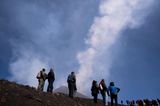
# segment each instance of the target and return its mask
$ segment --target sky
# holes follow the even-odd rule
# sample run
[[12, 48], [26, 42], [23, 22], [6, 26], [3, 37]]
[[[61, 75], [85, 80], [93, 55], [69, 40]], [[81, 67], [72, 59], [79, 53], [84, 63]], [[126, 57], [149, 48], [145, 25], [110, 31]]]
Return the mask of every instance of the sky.
[[90, 91], [92, 80], [97, 80], [98, 82], [103, 78], [108, 86], [110, 81], [114, 81], [116, 86], [118, 86], [121, 90], [119, 94], [119, 99], [125, 100], [130, 99], [147, 98], [152, 99], [160, 98], [160, 91], [159, 93], [160, 85], [160, 70], [160, 22], [160, 1], [154, 0], [133, 0], [131, 1], [125, 0], [64, 0], [66, 1], [59, 0], [1, 0], [0, 5], [0, 78], [2, 78], [22, 84], [25, 84], [36, 87], [38, 83], [35, 75], [43, 68], [45, 68], [47, 73], [51, 67], [55, 69], [56, 79], [54, 85], [54, 89], [67, 84], [66, 80], [69, 73], [75, 71], [77, 79], [77, 86], [79, 91], [89, 96], [90, 96]]

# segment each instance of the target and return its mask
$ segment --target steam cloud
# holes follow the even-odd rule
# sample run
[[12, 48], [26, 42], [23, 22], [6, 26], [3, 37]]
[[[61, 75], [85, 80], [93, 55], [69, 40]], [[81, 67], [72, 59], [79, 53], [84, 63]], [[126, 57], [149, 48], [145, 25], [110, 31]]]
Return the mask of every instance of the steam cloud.
[[[90, 88], [91, 81], [94, 79], [101, 78], [109, 79], [110, 71], [109, 72], [111, 65], [112, 67], [112, 54], [109, 52], [112, 45], [116, 42], [118, 38], [121, 34], [121, 32], [128, 28], [136, 28], [140, 26], [144, 21], [145, 16], [146, 18], [147, 12], [144, 10], [148, 10], [151, 5], [152, 5], [153, 1], [154, 0], [102, 0], [100, 5], [99, 8], [99, 16], [95, 17], [94, 21], [90, 29], [88, 34], [88, 38], [86, 40], [86, 44], [88, 48], [84, 51], [78, 53], [77, 56], [78, 62], [79, 60], [80, 67], [78, 71], [78, 85], [82, 93], [87, 91], [85, 90]], [[104, 64], [102, 57], [103, 58], [106, 57], [107, 59]]]
[[[4, 16], [4, 19], [2, 18], [3, 23], [6, 24], [3, 26], [8, 26], [6, 37], [7, 35], [11, 45], [13, 53], [9, 68], [11, 76], [7, 79], [13, 80], [19, 83], [26, 84], [36, 87], [38, 83], [36, 77], [37, 73], [43, 68], [45, 68], [47, 73], [49, 69], [54, 67], [56, 76], [56, 80], [54, 84], [54, 89], [62, 85], [66, 85], [66, 79], [68, 74], [72, 71], [76, 70], [78, 65], [75, 55], [81, 46], [82, 43], [76, 43], [79, 42], [83, 42], [83, 37], [85, 36], [88, 29], [88, 25], [83, 25], [87, 23], [93, 18], [93, 13], [91, 16], [91, 12], [95, 12], [93, 8], [89, 5], [98, 5], [92, 0], [88, 0], [83, 2], [79, 1], [66, 0], [62, 2], [58, 0], [36, 0], [30, 1], [26, 0], [20, 1], [22, 0], [11, 1], [6, 1], [2, 2], [3, 6], [3, 11], [6, 11], [7, 16]], [[81, 15], [85, 16], [82, 18], [79, 16]], [[9, 5], [13, 3], [15, 5]], [[77, 25], [77, 27], [74, 26]]]

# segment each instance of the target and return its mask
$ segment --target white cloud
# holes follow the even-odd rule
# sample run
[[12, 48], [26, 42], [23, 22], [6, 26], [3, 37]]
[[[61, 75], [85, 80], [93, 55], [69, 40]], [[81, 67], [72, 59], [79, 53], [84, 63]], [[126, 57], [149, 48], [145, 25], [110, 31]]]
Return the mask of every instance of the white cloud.
[[9, 79], [16, 81], [20, 83], [26, 84], [36, 87], [38, 83], [37, 82], [36, 76], [39, 71], [43, 68], [48, 68], [48, 66], [46, 62], [45, 63], [43, 59], [43, 62], [42, 59], [38, 58], [38, 54], [37, 56], [34, 55], [30, 52], [25, 51], [27, 52], [23, 53], [24, 54], [17, 59], [17, 60], [10, 64], [10, 68], [12, 75], [13, 76]]

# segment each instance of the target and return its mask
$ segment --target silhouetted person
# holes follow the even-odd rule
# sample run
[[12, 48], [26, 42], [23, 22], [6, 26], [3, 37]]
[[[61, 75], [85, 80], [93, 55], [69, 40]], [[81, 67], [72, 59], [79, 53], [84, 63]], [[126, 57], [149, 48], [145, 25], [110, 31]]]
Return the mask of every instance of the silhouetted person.
[[119, 88], [115, 87], [114, 82], [110, 82], [110, 85], [108, 89], [109, 89], [109, 91], [111, 99], [111, 106], [113, 106], [113, 99], [115, 101], [115, 105], [117, 106], [118, 102], [118, 98], [117, 100], [118, 96], [118, 92], [121, 90]]
[[137, 105], [140, 106], [144, 106], [144, 104], [142, 100], [140, 99], [136, 101]]
[[157, 100], [160, 106], [160, 99], [157, 98]]
[[123, 105], [123, 101], [121, 99], [121, 105]]
[[95, 103], [97, 103], [97, 99], [99, 91], [99, 88], [97, 84], [97, 81], [93, 80], [91, 89], [91, 93], [94, 98], [95, 99], [93, 99]]
[[46, 78], [47, 78], [47, 74], [45, 73], [45, 69], [44, 68], [37, 74], [36, 78], [37, 77], [39, 84], [38, 82], [38, 86], [37, 90], [42, 91], [43, 91], [44, 86]]
[[103, 100], [103, 104], [106, 105], [106, 91], [108, 96], [109, 96], [109, 93], [106, 85], [104, 80], [103, 78], [99, 84], [100, 93], [101, 93]]
[[144, 99], [143, 102], [144, 102], [146, 106], [151, 106], [151, 102], [147, 99]]
[[135, 101], [134, 100], [130, 101], [130, 105], [129, 103], [130, 106], [135, 106]]
[[69, 97], [73, 98], [73, 96], [77, 89], [76, 86], [76, 77], [74, 72], [71, 72], [71, 74], [69, 74], [68, 79], [67, 78], [69, 92]]
[[131, 105], [130, 104], [129, 100], [126, 100], [127, 105]]
[[152, 100], [152, 106], [158, 106], [158, 104], [156, 100]]
[[51, 68], [48, 74], [48, 78], [47, 76], [48, 80], [48, 85], [47, 92], [52, 92], [53, 90], [53, 85], [55, 78], [55, 74], [53, 69]]
[[133, 106], [135, 106], [135, 101], [133, 99], [132, 102]]

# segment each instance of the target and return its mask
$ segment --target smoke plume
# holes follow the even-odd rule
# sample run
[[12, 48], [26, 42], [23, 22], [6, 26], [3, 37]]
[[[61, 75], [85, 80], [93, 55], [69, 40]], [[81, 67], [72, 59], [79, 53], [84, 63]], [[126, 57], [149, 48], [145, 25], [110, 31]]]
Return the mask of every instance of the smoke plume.
[[[115, 44], [118, 38], [125, 29], [130, 28], [138, 28], [144, 22], [145, 18], [148, 13], [149, 8], [152, 4], [154, 0], [101, 0], [101, 2], [99, 8], [99, 16], [95, 17], [94, 21], [91, 27], [90, 27], [88, 35], [86, 40], [85, 40], [87, 48], [86, 50], [82, 51], [77, 54], [77, 58], [79, 62], [80, 66], [77, 76], [78, 78], [78, 85], [80, 89], [82, 92], [86, 92], [87, 91], [85, 90], [90, 88], [91, 80], [99, 78], [103, 78], [108, 80], [110, 75], [110, 69], [112, 66], [112, 55], [110, 51], [111, 47]], [[104, 62], [104, 56], [106, 60]]]

